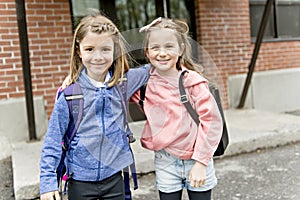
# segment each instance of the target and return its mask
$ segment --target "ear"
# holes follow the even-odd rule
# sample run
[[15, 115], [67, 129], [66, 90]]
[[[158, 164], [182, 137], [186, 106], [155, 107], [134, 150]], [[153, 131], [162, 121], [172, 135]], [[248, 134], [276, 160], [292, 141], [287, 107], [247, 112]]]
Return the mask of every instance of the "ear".
[[79, 49], [77, 49], [77, 53], [80, 58], [82, 58], [82, 57], [81, 53]]
[[146, 57], [148, 58], [149, 56], [148, 48], [144, 48], [144, 52]]

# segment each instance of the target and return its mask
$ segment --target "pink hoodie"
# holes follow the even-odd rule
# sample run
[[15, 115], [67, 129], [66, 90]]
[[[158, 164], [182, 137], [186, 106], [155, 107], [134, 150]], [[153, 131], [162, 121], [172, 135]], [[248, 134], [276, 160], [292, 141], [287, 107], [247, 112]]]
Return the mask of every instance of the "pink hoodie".
[[[216, 150], [222, 134], [222, 119], [215, 101], [208, 88], [208, 81], [196, 72], [190, 70], [184, 75], [183, 83], [189, 100], [199, 115], [200, 123], [199, 128], [190, 116], [184, 105], [180, 101], [180, 96], [178, 84], [179, 78], [181, 72], [179, 72], [177, 77], [170, 77], [160, 76], [156, 71], [154, 67], [150, 71], [150, 77], [148, 81], [144, 105], [144, 109], [147, 119], [141, 138], [141, 143], [143, 147], [152, 150], [159, 150], [163, 149], [170, 154], [184, 160], [193, 159], [207, 165]], [[131, 98], [137, 103], [139, 96], [139, 91]]]

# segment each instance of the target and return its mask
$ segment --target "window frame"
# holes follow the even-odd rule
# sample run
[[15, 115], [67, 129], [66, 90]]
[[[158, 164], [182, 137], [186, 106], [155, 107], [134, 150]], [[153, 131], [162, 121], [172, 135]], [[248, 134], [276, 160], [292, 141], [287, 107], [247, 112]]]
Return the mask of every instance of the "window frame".
[[[285, 37], [281, 37], [279, 34], [280, 28], [278, 24], [279, 13], [278, 12], [278, 7], [284, 5], [289, 5], [291, 6], [298, 5], [300, 9], [300, 0], [274, 0], [274, 2], [271, 9], [272, 9], [268, 21], [268, 25], [270, 22], [270, 18], [271, 16], [273, 20], [273, 24], [271, 24], [273, 27], [273, 36], [271, 37], [265, 37], [264, 35], [263, 42], [273, 42], [292, 41], [299, 41], [300, 39], [300, 35], [296, 37], [289, 36]], [[250, 25], [250, 29], [252, 29], [251, 22], [252, 19], [251, 14], [251, 6], [260, 5], [261, 5], [265, 6], [267, 1], [268, 0], [249, 0], [249, 11]], [[255, 44], [258, 32], [257, 32], [255, 36], [253, 36], [250, 30], [251, 38], [251, 42]], [[260, 26], [261, 20], [258, 25], [258, 29]], [[262, 19], [263, 14], [262, 14], [260, 19]]]

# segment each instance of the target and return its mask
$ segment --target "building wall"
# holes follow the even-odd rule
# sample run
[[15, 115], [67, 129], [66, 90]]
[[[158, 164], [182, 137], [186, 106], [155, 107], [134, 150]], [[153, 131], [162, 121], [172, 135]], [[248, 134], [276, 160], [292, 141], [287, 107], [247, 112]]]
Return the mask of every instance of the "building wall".
[[[69, 58], [72, 40], [72, 30], [69, 0], [26, 0], [26, 6], [32, 81], [33, 96], [43, 96], [48, 117], [53, 107], [55, 91], [68, 73], [68, 68]], [[226, 83], [229, 76], [247, 73], [254, 45], [251, 41], [250, 34], [249, 11], [249, 0], [195, 0], [196, 8], [196, 17], [198, 42], [202, 45], [212, 58], [216, 64], [225, 86], [223, 100], [226, 109], [228, 105]], [[21, 58], [19, 44], [18, 31], [15, 2], [14, 0], [0, 0], [0, 63], [1, 67], [0, 74], [0, 100], [15, 98], [24, 97], [24, 91]], [[256, 65], [255, 71], [262, 71], [275, 69], [296, 68], [300, 67], [300, 41], [290, 41], [288, 42], [270, 42], [262, 44]]]
[[[72, 39], [72, 30], [69, 0], [26, 0], [26, 14], [31, 71], [33, 96], [43, 96], [48, 116], [53, 108], [54, 96], [57, 88], [61, 83], [64, 77], [68, 74], [69, 68], [68, 64]], [[0, 100], [5, 99], [24, 97], [24, 88], [22, 66], [19, 42], [18, 29], [16, 13], [16, 5], [15, 0], [1, 0], [0, 3], [0, 56], [0, 63], [1, 67], [0, 74]]]
[[[252, 56], [254, 45], [251, 41], [250, 33], [249, 0], [196, 0], [196, 19], [198, 40], [208, 52], [217, 66], [222, 77], [226, 89], [227, 87], [226, 83], [229, 76], [239, 74], [245, 74], [248, 72], [248, 68]], [[282, 69], [291, 68], [300, 68], [300, 41], [290, 41], [286, 42], [270, 42], [262, 43], [255, 68], [255, 72], [261, 71]], [[228, 107], [228, 95], [226, 92], [222, 102]]]

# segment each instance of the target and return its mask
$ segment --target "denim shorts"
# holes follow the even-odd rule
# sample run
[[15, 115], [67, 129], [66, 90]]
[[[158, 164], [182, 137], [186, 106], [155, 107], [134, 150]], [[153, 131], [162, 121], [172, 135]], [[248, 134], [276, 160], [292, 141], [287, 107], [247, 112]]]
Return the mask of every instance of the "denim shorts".
[[155, 158], [154, 160], [155, 164], [156, 182], [158, 190], [165, 193], [170, 193], [178, 191], [184, 188], [191, 191], [205, 191], [209, 190], [213, 188], [217, 185], [217, 179], [215, 175], [214, 165], [213, 164], [213, 159], [210, 160], [206, 169], [206, 176], [207, 174], [205, 185], [195, 188], [190, 186], [189, 174], [195, 162], [194, 160], [182, 160], [173, 156], [169, 154], [164, 150], [155, 151]]

